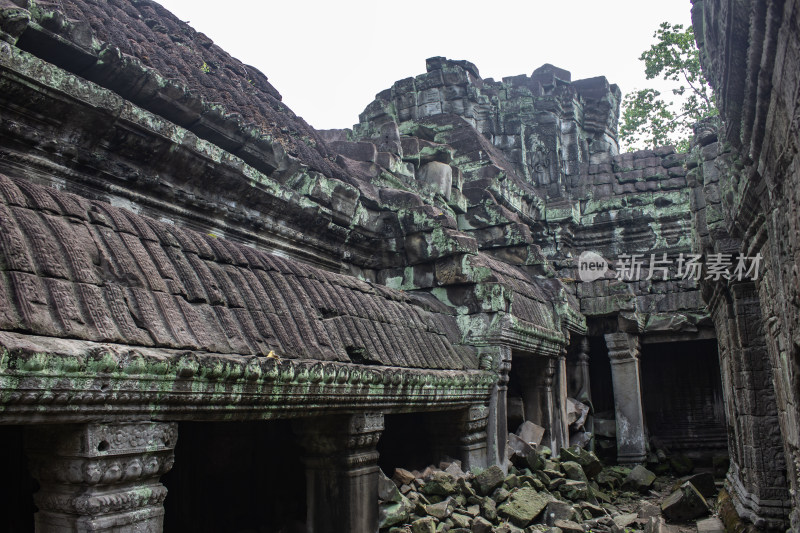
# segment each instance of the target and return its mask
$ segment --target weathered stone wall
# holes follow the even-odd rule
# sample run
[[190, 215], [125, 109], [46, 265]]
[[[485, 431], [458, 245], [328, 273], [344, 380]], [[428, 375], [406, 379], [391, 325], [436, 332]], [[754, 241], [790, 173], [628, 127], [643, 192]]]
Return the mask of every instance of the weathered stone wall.
[[[676, 274], [675, 259], [691, 252], [691, 190], [686, 183], [685, 154], [676, 154], [671, 147], [619, 155], [616, 138], [620, 91], [601, 77], [571, 82], [569, 72], [546, 64], [530, 75], [505, 78], [500, 82], [482, 79], [472, 63], [438, 57], [427, 60], [427, 73], [397, 82], [368, 105], [353, 130], [327, 132], [337, 147], [346, 146], [345, 136], [358, 141], [351, 145], [372, 142], [388, 151], [385, 132], [392, 128], [399, 139], [395, 157], [410, 166], [406, 186], [424, 190], [428, 165], [450, 166], [451, 187], [442, 190], [459, 229], [475, 239], [481, 251], [537, 275], [551, 275], [567, 281], [567, 286], [580, 304], [581, 312], [590, 317], [620, 317], [618, 327], [638, 333], [693, 338], [699, 334], [713, 336], [696, 281]], [[581, 281], [576, 260], [583, 251], [595, 251], [613, 264], [622, 254], [635, 254], [643, 264], [640, 276], [620, 282], [606, 278], [587, 283]], [[660, 261], [665, 253], [672, 266], [666, 274], [657, 270], [653, 279], [646, 279], [652, 253]]]
[[[752, 289], [738, 287], [734, 282], [723, 282], [703, 288], [708, 298], [721, 311], [714, 311], [718, 330], [727, 336], [730, 379], [754, 393], [740, 400], [757, 399], [755, 403], [742, 407], [755, 418], [741, 429], [758, 434], [757, 441], [767, 440], [783, 449], [789, 490], [788, 495], [767, 495], [761, 502], [757, 493], [765, 486], [756, 481], [757, 490], [746, 486], [749, 469], [752, 476], [781, 480], [783, 469], [779, 458], [744, 447], [748, 455], [741, 458], [742, 486], [732, 495], [740, 510], [762, 519], [768, 519], [776, 507], [788, 512], [787, 496], [791, 498], [791, 530], [800, 528], [800, 355], [797, 333], [800, 314], [798, 274], [800, 235], [798, 209], [800, 202], [800, 158], [798, 154], [798, 132], [800, 41], [797, 24], [800, 7], [794, 0], [729, 2], [714, 0], [694, 0], [693, 20], [706, 74], [715, 89], [723, 121], [718, 145], [700, 141], [704, 163], [697, 179], [704, 192], [705, 209], [697, 213], [697, 244], [703, 252], [762, 255], [761, 274]], [[777, 420], [780, 436], [766, 427]], [[745, 356], [742, 366], [734, 361], [741, 350]]]

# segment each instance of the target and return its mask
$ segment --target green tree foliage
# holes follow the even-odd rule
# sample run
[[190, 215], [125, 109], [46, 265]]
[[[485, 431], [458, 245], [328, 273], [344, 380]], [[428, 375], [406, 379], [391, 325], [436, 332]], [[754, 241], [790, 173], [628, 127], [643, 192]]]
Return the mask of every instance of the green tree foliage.
[[621, 141], [627, 146], [629, 151], [672, 144], [680, 151], [688, 151], [692, 131], [691, 126], [703, 117], [718, 114], [711, 89], [702, 74], [699, 58], [699, 51], [696, 46], [692, 27], [684, 29], [683, 25], [664, 22], [654, 34], [658, 41], [638, 58], [645, 62], [646, 79], [660, 78], [674, 85], [671, 92], [675, 100], [666, 101], [659, 91], [651, 88], [639, 90], [625, 95], [622, 104], [623, 112], [619, 132]]

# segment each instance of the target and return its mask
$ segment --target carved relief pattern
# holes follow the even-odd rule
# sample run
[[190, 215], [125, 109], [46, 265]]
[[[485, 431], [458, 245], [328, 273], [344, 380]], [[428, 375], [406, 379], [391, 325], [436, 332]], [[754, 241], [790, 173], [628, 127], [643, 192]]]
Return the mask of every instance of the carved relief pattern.
[[612, 364], [635, 360], [639, 357], [640, 351], [640, 341], [638, 336], [627, 333], [613, 333], [605, 335], [605, 340], [608, 348], [609, 356]]
[[[171, 351], [133, 350], [129, 347], [42, 338], [35, 339], [14, 333], [0, 332], [0, 343], [10, 350], [4, 355], [0, 354], [0, 385], [3, 389], [4, 416], [8, 418], [16, 412], [22, 418], [34, 404], [45, 403], [49, 406], [45, 416], [64, 419], [76, 415], [75, 406], [80, 405], [83, 416], [90, 412], [115, 413], [118, 405], [145, 413], [170, 412], [172, 408], [184, 406], [203, 406], [209, 413], [227, 405], [226, 413], [236, 409], [284, 412], [305, 406], [304, 410], [350, 404], [357, 397], [361, 406], [397, 404], [427, 406], [447, 404], [471, 404], [488, 397], [490, 389], [496, 382], [496, 373], [484, 371], [446, 371], [374, 367], [341, 363], [249, 357], [231, 357]], [[71, 355], [57, 355], [70, 344]]]
[[170, 470], [174, 462], [173, 450], [177, 439], [177, 423], [138, 422], [114, 424], [90, 424], [63, 426], [40, 426], [29, 428], [26, 433], [26, 449], [29, 459], [31, 474], [39, 481], [41, 489], [33, 496], [41, 514], [58, 513], [77, 519], [83, 516], [96, 517], [109, 514], [122, 515], [119, 519], [134, 524], [142, 519], [151, 519], [148, 514], [141, 515], [141, 509], [160, 508], [168, 491], [159, 483], [159, 477]]
[[[0, 242], [0, 265], [10, 270], [10, 293], [17, 295], [8, 303], [21, 320], [0, 315], [0, 330], [91, 341], [247, 356], [267, 356], [271, 351], [289, 359], [352, 362], [341, 334], [342, 330], [375, 332], [367, 337], [351, 336], [350, 340], [369, 352], [369, 358], [386, 366], [463, 370], [479, 368], [473, 348], [463, 345], [454, 318], [415, 304], [407, 294], [259, 251], [242, 252], [243, 246], [216, 240], [211, 237], [140, 216], [100, 202], [88, 201], [22, 180], [0, 175], [3, 238]], [[67, 212], [64, 205], [81, 206]]]

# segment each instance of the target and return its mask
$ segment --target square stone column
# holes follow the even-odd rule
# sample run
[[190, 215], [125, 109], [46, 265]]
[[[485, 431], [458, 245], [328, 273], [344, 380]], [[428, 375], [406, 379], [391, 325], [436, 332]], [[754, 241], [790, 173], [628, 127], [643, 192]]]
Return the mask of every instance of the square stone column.
[[450, 411], [432, 414], [428, 420], [428, 431], [433, 435], [438, 461], [447, 457], [460, 460], [464, 471], [474, 468], [484, 468], [488, 467], [487, 438], [487, 428], [489, 412], [489, 407], [482, 405], [476, 405], [457, 411]]
[[26, 429], [25, 444], [32, 475], [40, 484], [40, 489], [33, 497], [39, 510], [35, 516], [36, 533], [97, 532], [162, 532], [164, 510], [163, 504], [167, 491], [158, 478], [170, 470], [174, 461], [173, 451], [177, 440], [178, 432], [177, 423], [147, 422], [99, 423], [53, 426], [37, 426]]
[[378, 473], [376, 445], [384, 428], [384, 419], [381, 413], [341, 415], [297, 420], [293, 425], [301, 447], [304, 451], [303, 459], [306, 466], [307, 492], [307, 532], [312, 533], [375, 533], [378, 529]]
[[575, 399], [587, 404], [591, 404], [591, 390], [590, 367], [589, 341], [587, 337], [583, 337], [580, 341], [577, 357], [576, 369], [578, 388], [575, 395]]
[[560, 449], [569, 447], [569, 432], [567, 416], [567, 377], [566, 354], [566, 347], [561, 355], [555, 361], [555, 386], [551, 392], [555, 405], [555, 412], [552, 420], [553, 428], [552, 432], [553, 440], [553, 447], [551, 448], [554, 454], [559, 453]]
[[481, 370], [491, 370], [497, 373], [498, 379], [490, 394], [487, 422], [487, 460], [489, 465], [498, 465], [505, 470], [506, 464], [506, 447], [508, 439], [507, 414], [507, 395], [512, 356], [510, 347], [504, 346], [483, 347], [480, 359]]
[[620, 332], [605, 335], [611, 365], [616, 417], [617, 439], [617, 459], [620, 464], [632, 464], [644, 462], [647, 455], [647, 443], [642, 402], [639, 359], [640, 351], [640, 342], [638, 336]]

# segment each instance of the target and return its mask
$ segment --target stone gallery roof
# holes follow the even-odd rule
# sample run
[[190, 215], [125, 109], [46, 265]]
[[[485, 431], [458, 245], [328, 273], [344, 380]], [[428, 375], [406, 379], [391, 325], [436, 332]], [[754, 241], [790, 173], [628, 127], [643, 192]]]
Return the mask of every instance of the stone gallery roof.
[[0, 287], [0, 329], [39, 335], [160, 348], [228, 354], [265, 356], [274, 350], [280, 357], [434, 369], [477, 369], [479, 360], [471, 349], [459, 344], [460, 334], [454, 318], [434, 302], [428, 304], [403, 292], [330, 272], [151, 219], [105, 204], [0, 175], [0, 265], [3, 275]]
[[[169, 112], [193, 124], [217, 104], [224, 108], [229, 130], [234, 129], [237, 120], [255, 131], [255, 136], [266, 135], [280, 143], [288, 154], [298, 158], [315, 170], [349, 182], [348, 173], [331, 161], [332, 155], [316, 131], [281, 102], [281, 96], [260, 71], [233, 58], [202, 33], [198, 32], [157, 3], [149, 0], [59, 0], [55, 2], [36, 2], [43, 15], [32, 12], [46, 30], [56, 33], [76, 48], [81, 48], [81, 76], [104, 85], [104, 81], [114, 84], [111, 88], [130, 100], [145, 99], [155, 108], [171, 108]], [[68, 51], [60, 50], [65, 45], [40, 38], [32, 31], [17, 44], [57, 64], [75, 60]], [[155, 79], [142, 74], [140, 66], [157, 73], [170, 82], [156, 95], [151, 92], [158, 87]], [[169, 101], [181, 93], [177, 103]], [[126, 64], [133, 58], [138, 65]], [[130, 57], [121, 58], [120, 53]]]

